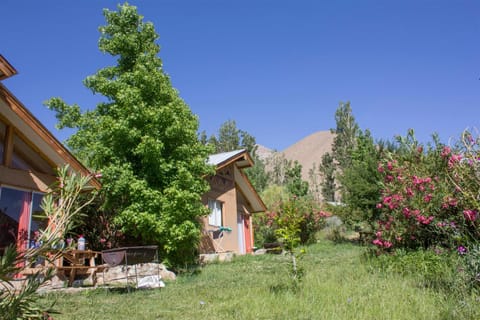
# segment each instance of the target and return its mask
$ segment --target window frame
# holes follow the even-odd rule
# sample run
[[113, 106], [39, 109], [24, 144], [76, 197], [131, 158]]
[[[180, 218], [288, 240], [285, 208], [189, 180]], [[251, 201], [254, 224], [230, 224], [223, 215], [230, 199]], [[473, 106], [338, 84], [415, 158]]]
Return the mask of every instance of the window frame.
[[[24, 188], [17, 187], [3, 184], [0, 183], [0, 199], [1, 201], [2, 194], [2, 190], [4, 189], [8, 189], [17, 191], [21, 192], [30, 193], [31, 196], [28, 211], [28, 218], [27, 239], [25, 240], [28, 247], [29, 247], [32, 239], [31, 236], [32, 232], [31, 228], [32, 228], [33, 209], [34, 197], [36, 195], [45, 196], [46, 193], [41, 192], [37, 190], [33, 190]], [[42, 199], [41, 201], [40, 199], [40, 205], [41, 203]], [[18, 248], [21, 249], [25, 249], [23, 248]]]
[[[209, 226], [218, 227], [224, 226], [223, 225], [224, 219], [223, 215], [224, 209], [224, 202], [220, 201], [217, 199], [210, 199], [212, 198], [208, 199], [208, 207], [210, 211], [210, 213], [208, 216], [208, 222]], [[215, 213], [214, 210], [219, 210]], [[217, 216], [212, 216], [215, 214]]]

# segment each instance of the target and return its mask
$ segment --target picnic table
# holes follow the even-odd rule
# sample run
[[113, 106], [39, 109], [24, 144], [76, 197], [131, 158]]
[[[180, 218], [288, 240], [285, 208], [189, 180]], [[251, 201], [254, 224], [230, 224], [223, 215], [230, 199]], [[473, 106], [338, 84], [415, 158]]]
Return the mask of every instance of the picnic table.
[[85, 274], [92, 275], [94, 283], [96, 278], [96, 273], [99, 268], [96, 264], [95, 259], [101, 255], [101, 252], [89, 250], [81, 250], [73, 249], [60, 252], [58, 259], [54, 262], [57, 273], [62, 273], [66, 276], [68, 276], [68, 285], [71, 286], [77, 274]]

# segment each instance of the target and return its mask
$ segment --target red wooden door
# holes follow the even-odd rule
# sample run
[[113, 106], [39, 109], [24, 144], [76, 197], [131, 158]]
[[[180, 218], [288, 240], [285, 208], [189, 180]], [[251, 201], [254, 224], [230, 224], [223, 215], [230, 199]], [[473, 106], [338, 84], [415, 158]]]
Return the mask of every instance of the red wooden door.
[[246, 215], [245, 215], [243, 221], [244, 219], [244, 231], [245, 247], [245, 251], [246, 253], [250, 253], [253, 251], [252, 248], [253, 239], [252, 238], [252, 234], [250, 228], [250, 216]]

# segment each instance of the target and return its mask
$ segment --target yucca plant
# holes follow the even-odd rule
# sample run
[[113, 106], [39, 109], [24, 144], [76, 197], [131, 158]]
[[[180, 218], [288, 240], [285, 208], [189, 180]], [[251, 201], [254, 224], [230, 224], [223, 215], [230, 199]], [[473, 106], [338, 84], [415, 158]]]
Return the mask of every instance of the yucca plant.
[[44, 259], [49, 266], [61, 253], [58, 249], [54, 250], [65, 235], [77, 222], [83, 208], [93, 201], [95, 195], [93, 194], [85, 198], [80, 196], [86, 189], [91, 178], [82, 176], [70, 171], [68, 165], [58, 169], [58, 183], [51, 187], [51, 191], [43, 197], [42, 206], [45, 217], [49, 222], [48, 226], [39, 232], [39, 239], [40, 246], [19, 251], [14, 245], [8, 247], [0, 258], [0, 316], [2, 320], [37, 319], [53, 319], [48, 315], [53, 312], [53, 304], [46, 306], [40, 305], [37, 290], [54, 276], [54, 267], [45, 267], [29, 276], [26, 281], [22, 281], [20, 286], [15, 286], [15, 276], [22, 273], [27, 268], [40, 258]]
[[38, 300], [37, 291], [46, 281], [51, 279], [54, 273], [54, 268], [49, 268], [32, 274], [27, 281], [23, 282], [20, 288], [17, 288], [12, 281], [15, 274], [21, 273], [24, 268], [19, 266], [25, 261], [41, 255], [42, 248], [36, 248], [23, 253], [18, 251], [15, 246], [9, 246], [0, 260], [0, 313], [5, 320], [30, 319], [48, 319], [48, 314], [53, 312], [53, 304], [46, 306], [39, 305]]

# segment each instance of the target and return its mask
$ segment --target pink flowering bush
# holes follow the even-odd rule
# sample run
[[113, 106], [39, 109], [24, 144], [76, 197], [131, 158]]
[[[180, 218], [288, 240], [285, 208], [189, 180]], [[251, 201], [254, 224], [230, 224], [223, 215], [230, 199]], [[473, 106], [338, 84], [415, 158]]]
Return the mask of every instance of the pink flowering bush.
[[[378, 170], [383, 178], [381, 197], [376, 208], [380, 210], [380, 217], [377, 223], [377, 229], [372, 243], [381, 251], [389, 251], [395, 248], [429, 248], [435, 246], [447, 247], [452, 249], [479, 240], [478, 228], [480, 220], [477, 196], [479, 191], [479, 182], [480, 173], [478, 163], [478, 144], [470, 144], [468, 150], [457, 147], [454, 150], [437, 142], [434, 146], [424, 147], [418, 144], [412, 133], [402, 140], [400, 148], [396, 153], [391, 153], [379, 163]], [[465, 162], [466, 157], [471, 160]]]

